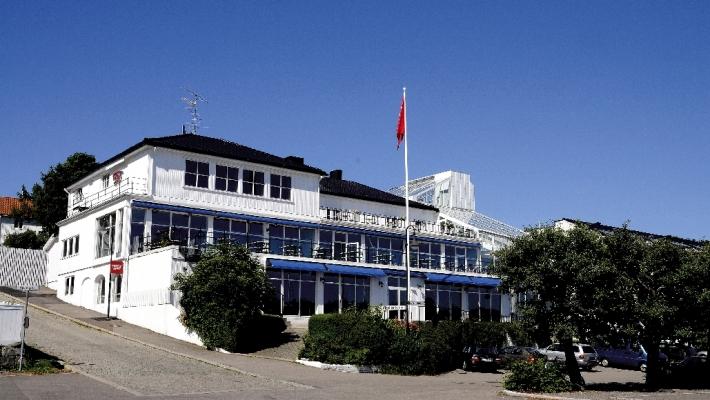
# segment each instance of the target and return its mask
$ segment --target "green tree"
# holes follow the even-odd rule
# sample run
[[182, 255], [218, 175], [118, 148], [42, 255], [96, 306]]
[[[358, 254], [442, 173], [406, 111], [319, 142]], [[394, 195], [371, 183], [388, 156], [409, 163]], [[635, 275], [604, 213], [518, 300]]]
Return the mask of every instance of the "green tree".
[[173, 288], [182, 292], [180, 303], [183, 309], [182, 321], [188, 329], [197, 333], [207, 348], [223, 348], [230, 351], [246, 351], [257, 345], [255, 341], [268, 339], [281, 333], [285, 328], [283, 320], [279, 318], [275, 323], [264, 324], [264, 320], [275, 321], [262, 315], [263, 306], [273, 297], [273, 289], [262, 266], [253, 258], [245, 247], [229, 243], [221, 243], [208, 249], [189, 274], [176, 274]]
[[27, 249], [41, 249], [45, 242], [42, 238], [33, 231], [27, 229], [27, 231], [20, 233], [11, 234], [7, 235], [3, 244], [4, 246], [9, 247]]
[[497, 260], [494, 272], [502, 277], [502, 285], [504, 289], [511, 289], [516, 292], [532, 292], [536, 294], [535, 299], [525, 305], [524, 315], [530, 317], [540, 334], [547, 336], [554, 335], [565, 348], [565, 367], [572, 383], [583, 387], [584, 382], [578, 368], [572, 345], [574, 337], [589, 337], [591, 333], [588, 322], [588, 316], [593, 312], [589, 308], [592, 294], [585, 290], [590, 287], [588, 272], [596, 269], [601, 263], [603, 249], [601, 236], [585, 228], [576, 228], [566, 232], [552, 227], [530, 230], [527, 234], [515, 239], [512, 244], [497, 253]]
[[94, 156], [84, 153], [74, 153], [63, 162], [50, 167], [47, 171], [41, 174], [41, 183], [34, 184], [30, 193], [23, 187], [18, 195], [27, 198], [28, 193], [32, 204], [31, 210], [25, 210], [25, 218], [34, 219], [43, 227], [43, 236], [47, 237], [58, 232], [57, 222], [66, 218], [67, 214], [68, 195], [64, 189], [94, 171], [98, 166]]

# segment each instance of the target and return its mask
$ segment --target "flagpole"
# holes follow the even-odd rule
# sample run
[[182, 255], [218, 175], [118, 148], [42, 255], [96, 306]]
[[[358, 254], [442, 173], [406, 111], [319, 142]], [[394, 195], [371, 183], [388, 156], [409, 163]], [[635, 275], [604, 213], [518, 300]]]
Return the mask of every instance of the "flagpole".
[[409, 329], [409, 325], [411, 318], [411, 297], [410, 293], [411, 289], [410, 258], [410, 252], [409, 248], [410, 242], [410, 225], [409, 202], [409, 189], [408, 166], [408, 140], [406, 108], [406, 87], [403, 87], [404, 117], [404, 158], [405, 180], [405, 233], [406, 237], [405, 254], [405, 262], [407, 279], [406, 316], [407, 329]]

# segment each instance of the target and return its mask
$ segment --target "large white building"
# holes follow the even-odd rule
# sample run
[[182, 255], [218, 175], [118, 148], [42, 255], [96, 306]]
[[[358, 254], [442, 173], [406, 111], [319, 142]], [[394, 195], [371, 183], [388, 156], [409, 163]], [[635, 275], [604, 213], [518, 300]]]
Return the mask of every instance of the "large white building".
[[[386, 318], [405, 318], [406, 276], [403, 264], [405, 198], [342, 178], [342, 171], [325, 172], [305, 164], [303, 158], [276, 156], [225, 140], [189, 134], [146, 139], [103, 162], [95, 172], [69, 186], [68, 217], [61, 222], [56, 244], [49, 251], [49, 284], [64, 301], [101, 312], [107, 311], [107, 296], [111, 297], [111, 315], [173, 337], [200, 342], [179, 323], [179, 294], [169, 290], [175, 273], [188, 270], [208, 243], [226, 239], [248, 246], [266, 269], [277, 294], [266, 311], [281, 314], [294, 323], [305, 321], [310, 315], [341, 312], [348, 307], [382, 306]], [[498, 292], [499, 279], [488, 274], [488, 261], [482, 241], [489, 234], [458, 217], [440, 212], [441, 206], [412, 201], [409, 208], [416, 233], [412, 247], [411, 318], [415, 320], [471, 318], [485, 320], [507, 320], [511, 313], [510, 296]], [[110, 259], [124, 261], [123, 275], [113, 275], [111, 294], [107, 293]]]

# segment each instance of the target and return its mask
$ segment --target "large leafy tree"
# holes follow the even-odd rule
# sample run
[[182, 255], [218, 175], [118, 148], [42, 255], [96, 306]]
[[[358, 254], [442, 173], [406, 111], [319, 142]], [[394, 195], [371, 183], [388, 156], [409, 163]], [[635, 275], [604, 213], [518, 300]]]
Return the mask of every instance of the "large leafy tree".
[[58, 232], [57, 222], [66, 219], [68, 195], [64, 189], [95, 170], [98, 165], [94, 156], [86, 153], [74, 153], [63, 162], [50, 167], [47, 171], [41, 174], [41, 182], [33, 185], [31, 192], [28, 192], [24, 186], [18, 194], [21, 199], [30, 200], [32, 204], [31, 208], [16, 210], [16, 216], [37, 220], [43, 227], [43, 238]]
[[525, 306], [524, 314], [531, 319], [540, 333], [547, 336], [554, 335], [565, 348], [566, 368], [571, 380], [575, 384], [583, 386], [584, 382], [577, 366], [572, 345], [574, 337], [586, 337], [590, 335], [588, 316], [594, 313], [590, 308], [592, 293], [587, 290], [593, 288], [588, 274], [599, 267], [603, 252], [601, 237], [588, 229], [578, 228], [566, 232], [550, 227], [528, 231], [528, 234], [515, 239], [511, 245], [497, 253], [497, 261], [494, 272], [502, 277], [503, 287], [518, 292], [532, 292], [536, 297]]
[[[231, 351], [249, 349], [255, 346], [254, 339], [266, 339], [283, 331], [286, 327], [282, 319], [267, 318], [261, 315], [264, 305], [273, 297], [273, 289], [263, 268], [244, 246], [227, 243], [221, 243], [208, 249], [189, 274], [176, 274], [173, 288], [182, 292], [180, 304], [183, 309], [182, 321], [188, 329], [197, 333], [207, 348], [223, 348]], [[264, 323], [265, 319], [271, 322]]]

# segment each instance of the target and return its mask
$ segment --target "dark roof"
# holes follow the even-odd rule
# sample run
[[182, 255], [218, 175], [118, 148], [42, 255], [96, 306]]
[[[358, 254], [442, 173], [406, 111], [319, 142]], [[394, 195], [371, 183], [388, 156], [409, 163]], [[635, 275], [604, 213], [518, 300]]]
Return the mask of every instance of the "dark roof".
[[105, 161], [98, 166], [100, 168], [144, 146], [152, 146], [184, 151], [225, 158], [262, 164], [320, 175], [327, 175], [323, 170], [304, 164], [302, 158], [296, 157], [281, 157], [257, 150], [237, 143], [222, 139], [193, 134], [179, 134], [170, 136], [147, 138]]
[[[323, 177], [320, 181], [320, 189], [322, 194], [327, 194], [344, 197], [396, 205], [405, 206], [405, 198], [356, 182], [328, 177]], [[409, 200], [410, 207], [426, 210], [439, 211], [436, 207]]]
[[[678, 237], [670, 235], [662, 235], [628, 229], [627, 230], [631, 233], [650, 240], [666, 239], [673, 243], [694, 248], [699, 248], [710, 242], [707, 241], [697, 240]], [[608, 234], [622, 228], [602, 224], [599, 222], [589, 222], [568, 218], [564, 218], [561, 220], [577, 224], [583, 225], [595, 231], [597, 231], [603, 234]]]

